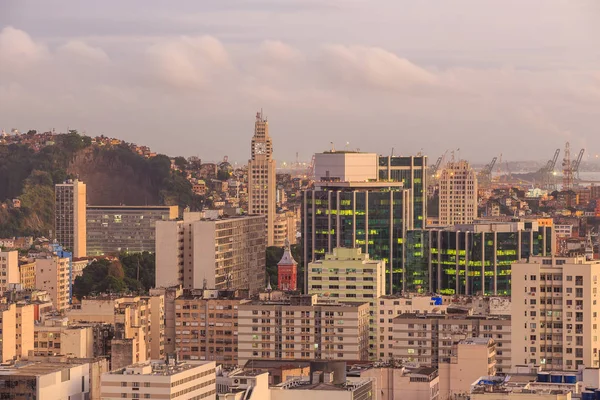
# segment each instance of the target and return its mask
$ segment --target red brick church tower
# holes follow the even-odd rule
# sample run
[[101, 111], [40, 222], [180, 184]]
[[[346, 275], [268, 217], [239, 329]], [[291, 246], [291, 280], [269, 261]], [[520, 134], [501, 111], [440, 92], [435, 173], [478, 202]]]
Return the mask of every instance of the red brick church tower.
[[284, 254], [278, 264], [278, 289], [285, 291], [297, 291], [297, 263], [294, 259], [291, 254], [289, 241], [286, 238], [284, 250]]

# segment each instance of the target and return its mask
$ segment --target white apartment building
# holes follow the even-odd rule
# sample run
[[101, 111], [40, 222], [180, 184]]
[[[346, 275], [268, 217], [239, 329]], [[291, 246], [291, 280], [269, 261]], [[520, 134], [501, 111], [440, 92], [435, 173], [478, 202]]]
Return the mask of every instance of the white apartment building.
[[363, 254], [361, 248], [343, 248], [337, 247], [330, 253], [326, 254], [324, 259], [314, 261], [308, 264], [309, 294], [316, 294], [322, 298], [330, 298], [351, 303], [368, 303], [370, 308], [369, 331], [369, 353], [371, 360], [376, 358], [376, 344], [377, 321], [376, 317], [377, 299], [385, 294], [386, 283], [385, 278], [385, 262], [381, 260], [370, 260], [368, 254]]
[[0, 295], [9, 289], [10, 284], [20, 283], [20, 272], [18, 262], [18, 251], [0, 251]]
[[598, 330], [600, 307], [598, 303], [600, 287], [600, 261], [588, 261], [583, 257], [566, 258], [562, 257], [532, 257], [528, 260], [522, 260], [512, 265], [512, 325], [513, 341], [512, 352], [513, 364], [541, 364], [545, 370], [576, 370], [582, 365], [589, 367], [599, 367], [600, 330]]
[[76, 179], [64, 183], [55, 185], [55, 217], [54, 232], [57, 242], [66, 250], [72, 253], [75, 258], [85, 257], [87, 244], [86, 217], [86, 208], [87, 204], [86, 189], [86, 184]]
[[53, 254], [45, 257], [36, 259], [35, 272], [35, 288], [47, 291], [51, 298], [54, 306], [57, 311], [61, 311], [68, 308], [70, 302], [71, 280], [70, 278], [71, 270], [70, 258], [63, 258]]
[[456, 161], [449, 162], [440, 174], [439, 183], [439, 225], [471, 224], [477, 217], [477, 208], [478, 204], [477, 193], [477, 175], [466, 160]]
[[239, 305], [238, 314], [238, 364], [243, 365], [252, 358], [283, 360], [313, 360], [318, 359], [327, 360], [356, 361], [368, 359], [369, 304], [365, 303], [361, 304], [325, 302], [319, 303], [316, 295], [303, 295], [299, 296], [291, 296], [289, 301], [282, 300], [272, 301], [255, 301]]
[[220, 290], [231, 289], [248, 289], [251, 295], [258, 293], [265, 286], [265, 253], [266, 249], [265, 216], [246, 216], [223, 218], [204, 218], [204, 213], [184, 213], [183, 221], [156, 221], [156, 287], [167, 287], [181, 285], [185, 289], [215, 288]]
[[101, 400], [138, 399], [171, 399], [194, 400], [216, 400], [216, 383], [215, 362], [180, 363], [169, 359], [165, 361], [151, 361], [132, 365], [103, 374], [101, 381]]

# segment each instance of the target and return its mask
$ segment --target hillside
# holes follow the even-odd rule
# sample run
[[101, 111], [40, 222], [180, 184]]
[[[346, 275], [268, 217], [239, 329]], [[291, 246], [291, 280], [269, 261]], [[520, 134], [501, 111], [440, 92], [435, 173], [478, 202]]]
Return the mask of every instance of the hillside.
[[[52, 144], [46, 146], [37, 151], [27, 144], [0, 145], [0, 199], [5, 205], [0, 210], [0, 237], [28, 235], [48, 235], [53, 225], [53, 212], [54, 184], [63, 182], [65, 179], [77, 177], [87, 184], [88, 204], [95, 205], [177, 205], [195, 210], [201, 207], [202, 199], [192, 193], [191, 185], [180, 172], [172, 171], [170, 160], [167, 156], [162, 155], [146, 158], [133, 152], [126, 144], [102, 147], [94, 145], [89, 137], [78, 135], [75, 130], [67, 134], [56, 135]], [[15, 197], [21, 200], [21, 208], [12, 208], [12, 201]]]

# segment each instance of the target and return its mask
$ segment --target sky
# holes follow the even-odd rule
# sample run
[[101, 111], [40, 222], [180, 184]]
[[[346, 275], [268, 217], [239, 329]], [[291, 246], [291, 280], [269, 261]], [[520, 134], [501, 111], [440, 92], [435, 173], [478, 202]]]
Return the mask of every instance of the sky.
[[600, 154], [600, 2], [596, 0], [277, 0], [109, 0], [97, 1], [65, 0], [0, 0], [0, 128], [38, 131], [75, 129], [93, 136], [102, 134], [151, 147], [155, 151], [169, 155], [198, 156], [210, 162], [226, 157], [243, 163], [249, 158], [255, 113], [262, 108], [268, 118], [277, 161], [309, 160], [314, 153], [334, 148], [406, 155], [425, 153], [432, 162], [445, 151], [460, 149], [460, 157], [481, 163], [501, 154], [506, 161], [549, 159], [568, 140], [575, 154], [584, 146], [587, 155]]

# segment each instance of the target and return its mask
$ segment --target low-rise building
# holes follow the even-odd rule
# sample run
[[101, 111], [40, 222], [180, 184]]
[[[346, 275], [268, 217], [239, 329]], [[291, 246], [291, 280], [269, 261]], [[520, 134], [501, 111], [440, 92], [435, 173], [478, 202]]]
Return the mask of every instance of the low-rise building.
[[113, 324], [115, 328], [114, 337], [111, 341], [111, 369], [119, 368], [136, 363], [143, 362], [149, 359], [161, 359], [164, 355], [164, 299], [163, 295], [122, 297], [105, 295], [92, 298], [84, 298], [77, 306], [65, 313], [71, 322]]
[[60, 399], [83, 400], [91, 398], [91, 387], [92, 379], [90, 375], [90, 363], [83, 360], [72, 360], [68, 362], [53, 361], [38, 361], [18, 362], [12, 365], [0, 367], [0, 392], [8, 398], [15, 399]]
[[216, 375], [214, 362], [180, 363], [173, 360], [161, 360], [135, 364], [106, 373], [102, 375], [101, 390], [101, 399], [106, 400], [119, 400], [123, 398], [156, 399], [175, 399], [175, 398], [216, 400]]
[[440, 399], [445, 399], [454, 398], [459, 395], [468, 393], [470, 389], [472, 382], [483, 373], [486, 375], [494, 375], [496, 372], [496, 345], [493, 339], [487, 338], [469, 338], [460, 341], [452, 346], [451, 356], [445, 358], [439, 363], [438, 368], [440, 380]]
[[34, 355], [64, 355], [79, 358], [94, 358], [94, 341], [93, 330], [91, 326], [69, 326], [67, 317], [48, 318], [41, 324], [34, 327]]
[[361, 378], [371, 379], [373, 382], [373, 388], [374, 398], [378, 400], [392, 400], [404, 398], [414, 400], [434, 400], [439, 399], [439, 378], [437, 369], [430, 367], [407, 368], [401, 365], [395, 363], [382, 364], [363, 366], [362, 365], [349, 371], [347, 376], [358, 376]]
[[340, 360], [355, 361], [368, 359], [369, 307], [368, 303], [360, 304], [351, 303], [319, 302], [317, 295], [303, 295], [299, 296], [290, 296], [289, 300], [271, 301], [254, 301], [240, 305], [238, 312], [238, 362], [242, 365], [252, 358], [302, 360]]

